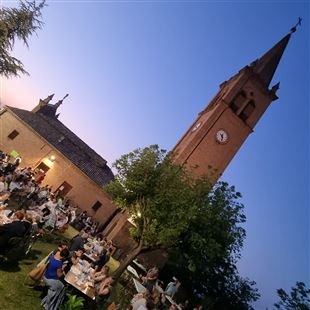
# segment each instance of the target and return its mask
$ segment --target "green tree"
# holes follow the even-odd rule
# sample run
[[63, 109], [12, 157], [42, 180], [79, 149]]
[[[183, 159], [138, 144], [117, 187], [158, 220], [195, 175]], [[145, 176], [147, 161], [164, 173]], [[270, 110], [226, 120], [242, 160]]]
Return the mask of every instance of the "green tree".
[[259, 295], [254, 282], [239, 276], [236, 266], [242, 248], [246, 233], [242, 225], [246, 219], [243, 213], [244, 206], [240, 202], [241, 194], [235, 191], [234, 187], [229, 185], [225, 182], [219, 182], [214, 187], [204, 198], [195, 215], [191, 218], [188, 230], [182, 235], [178, 244], [171, 252], [170, 258], [167, 267], [167, 271], [176, 275], [187, 289], [192, 292], [195, 292], [194, 296], [200, 296], [200, 302], [203, 302], [204, 309], [232, 309], [252, 309], [251, 303], [259, 298]]
[[195, 214], [204, 196], [208, 193], [211, 188], [209, 182], [205, 179], [200, 179], [199, 182], [194, 181], [190, 174], [184, 167], [173, 164], [170, 157], [156, 145], [151, 146], [143, 149], [138, 149], [123, 156], [113, 164], [117, 170], [117, 174], [114, 181], [110, 182], [105, 188], [107, 192], [111, 195], [114, 202], [119, 206], [126, 209], [134, 224], [130, 232], [132, 237], [136, 240], [137, 245], [121, 264], [114, 274], [114, 278], [118, 278], [130, 263], [134, 259], [143, 251], [159, 248], [169, 248], [175, 246], [179, 240], [181, 235], [185, 233], [189, 227], [190, 220]]
[[291, 288], [291, 290], [290, 294], [289, 294], [282, 289], [278, 289], [277, 291], [278, 295], [281, 300], [278, 302], [274, 304], [274, 305], [276, 309], [285, 310], [310, 310], [310, 289], [307, 289], [305, 284], [302, 282], [296, 282], [296, 286]]
[[42, 12], [41, 14], [42, 9], [45, 5], [45, 1], [43, 1], [38, 4], [34, 1], [20, 1], [19, 7], [7, 8], [0, 8], [0, 75], [6, 77], [15, 76], [19, 76], [19, 74], [28, 74], [22, 62], [11, 55], [16, 39], [21, 40], [28, 48], [28, 43], [29, 37], [37, 32], [37, 30], [41, 29], [43, 24], [41, 20]]
[[236, 266], [242, 248], [246, 233], [242, 225], [245, 221], [243, 210], [244, 206], [240, 202], [241, 194], [224, 182], [220, 182], [213, 187], [206, 177], [193, 178], [192, 173], [182, 166], [176, 165], [172, 162], [172, 158], [157, 146], [153, 145], [146, 148], [136, 150], [123, 156], [115, 162], [114, 166], [117, 170], [116, 179], [105, 187], [107, 191], [118, 206], [126, 209], [134, 224], [130, 234], [137, 242], [136, 248], [130, 253], [113, 276], [117, 278], [134, 258], [142, 252], [157, 248], [163, 248], [169, 250], [170, 258], [166, 268], [174, 273], [191, 294], [204, 303], [204, 309], [220, 310], [225, 309], [235, 310], [252, 309], [251, 302], [257, 300], [259, 295], [252, 282], [239, 276]]

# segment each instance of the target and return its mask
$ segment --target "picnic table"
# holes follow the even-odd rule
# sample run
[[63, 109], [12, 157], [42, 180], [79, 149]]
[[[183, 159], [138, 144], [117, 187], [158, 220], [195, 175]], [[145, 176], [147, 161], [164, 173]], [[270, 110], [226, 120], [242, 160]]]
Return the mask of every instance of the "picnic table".
[[87, 261], [92, 262], [90, 263], [95, 263], [96, 262], [96, 258], [91, 254], [85, 253], [83, 253], [83, 257], [85, 257]]
[[94, 271], [85, 260], [79, 260], [79, 264], [72, 266], [70, 270], [66, 275], [64, 279], [66, 282], [93, 300], [95, 299], [95, 292], [93, 280], [91, 278], [91, 272], [93, 272]]

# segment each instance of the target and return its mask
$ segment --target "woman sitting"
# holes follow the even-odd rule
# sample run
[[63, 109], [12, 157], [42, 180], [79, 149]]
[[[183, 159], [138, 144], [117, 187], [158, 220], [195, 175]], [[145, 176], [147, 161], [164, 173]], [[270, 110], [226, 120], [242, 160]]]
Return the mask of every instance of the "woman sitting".
[[95, 272], [94, 276], [93, 276], [95, 284], [102, 281], [108, 277], [109, 271], [110, 268], [107, 266], [103, 266], [101, 270], [97, 272]]
[[96, 301], [97, 309], [107, 309], [111, 301], [109, 299], [112, 287], [113, 281], [112, 277], [111, 276], [107, 276], [104, 280], [99, 283], [99, 285], [95, 285], [96, 295]]
[[69, 252], [67, 248], [65, 248], [60, 251], [58, 251], [50, 257], [49, 263], [43, 278], [45, 283], [48, 288], [47, 294], [42, 301], [42, 305], [45, 310], [57, 310], [61, 304], [63, 300], [65, 291], [63, 283], [59, 280], [64, 276], [63, 269], [66, 265], [63, 265], [63, 260], [69, 256]]
[[80, 260], [82, 256], [85, 252], [85, 250], [83, 249], [78, 249], [78, 250], [71, 252], [69, 252], [69, 257], [66, 258], [64, 262], [66, 265], [63, 270], [66, 275], [70, 270], [72, 266], [77, 265], [79, 260]]
[[[136, 294], [131, 301], [131, 304], [132, 310], [144, 309], [148, 309], [147, 307], [148, 301], [150, 298], [150, 294], [148, 290], [145, 291], [140, 293], [138, 293]], [[150, 307], [149, 309], [151, 309]]]
[[107, 298], [110, 294], [110, 292], [112, 287], [113, 281], [113, 279], [110, 275], [103, 280], [101, 281], [99, 286], [97, 288], [96, 292], [100, 297], [104, 297]]

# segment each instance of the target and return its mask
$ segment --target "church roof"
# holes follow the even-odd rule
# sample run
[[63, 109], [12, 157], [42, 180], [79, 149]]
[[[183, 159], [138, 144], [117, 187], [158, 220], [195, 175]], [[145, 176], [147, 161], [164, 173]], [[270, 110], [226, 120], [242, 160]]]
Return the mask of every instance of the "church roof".
[[55, 147], [60, 152], [91, 179], [100, 186], [102, 186], [106, 184], [114, 178], [114, 176], [111, 170], [107, 165], [105, 160], [62, 123], [56, 117], [52, 117], [47, 113], [33, 112], [13, 107], [7, 107], [7, 108], [28, 125], [49, 143]]
[[260, 58], [253, 63], [253, 71], [259, 76], [261, 81], [268, 87], [274, 75], [283, 54], [291, 36], [291, 33], [289, 33], [276, 44], [269, 50]]

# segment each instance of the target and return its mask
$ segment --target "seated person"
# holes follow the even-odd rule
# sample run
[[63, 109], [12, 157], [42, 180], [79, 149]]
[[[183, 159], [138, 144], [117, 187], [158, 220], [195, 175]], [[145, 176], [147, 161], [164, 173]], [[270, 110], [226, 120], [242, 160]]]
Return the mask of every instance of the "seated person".
[[60, 251], [56, 251], [56, 253], [50, 257], [48, 266], [45, 272], [43, 280], [44, 280], [45, 284], [48, 289], [47, 294], [42, 301], [41, 305], [42, 305], [44, 309], [49, 310], [55, 309], [53, 310], [59, 309], [64, 297], [65, 293], [65, 289], [64, 285], [61, 280], [64, 276], [63, 270], [64, 268], [63, 260], [69, 255], [69, 251], [66, 248]]
[[11, 223], [0, 226], [0, 252], [3, 252], [7, 248], [9, 240], [14, 237], [22, 237], [26, 235], [31, 227], [31, 224], [27, 222], [23, 221], [24, 217], [24, 213], [21, 211], [16, 211], [13, 216], [13, 220]]
[[99, 257], [95, 263], [94, 264], [95, 268], [96, 266], [96, 271], [97, 271], [101, 270], [104, 265], [109, 261], [110, 257], [110, 252], [105, 249], [103, 249]]
[[110, 268], [107, 266], [103, 266], [101, 270], [97, 272], [94, 273], [93, 278], [95, 283], [101, 282], [102, 281], [106, 278], [108, 277], [109, 271]]
[[98, 295], [99, 296], [104, 297], [108, 297], [110, 293], [112, 286], [113, 282], [113, 278], [110, 276], [109, 276], [104, 279], [104, 280], [100, 282], [100, 284], [97, 288], [96, 292]]
[[137, 293], [133, 298], [131, 301], [132, 310], [137, 310], [143, 308], [141, 309], [146, 309], [148, 300], [150, 297], [149, 291], [147, 289], [145, 292], [141, 293]]
[[169, 283], [168, 284], [165, 290], [165, 294], [171, 297], [172, 298], [173, 298], [178, 289], [178, 288], [180, 285], [179, 281], [174, 277], [173, 277], [172, 281]]
[[2, 206], [6, 204], [7, 203], [10, 196], [10, 194], [8, 193], [0, 193], [0, 205]]
[[83, 249], [77, 249], [79, 250], [74, 251], [73, 255], [71, 255], [71, 259], [72, 265], [76, 265], [81, 258], [85, 252], [85, 250]]
[[111, 291], [112, 287], [113, 281], [112, 277], [109, 276], [106, 278], [97, 285], [95, 285], [96, 297], [96, 309], [108, 309], [109, 304], [111, 303], [110, 296]]
[[144, 277], [142, 278], [143, 282], [142, 284], [151, 292], [152, 292], [153, 288], [156, 283], [156, 281], [158, 277], [159, 270], [157, 266], [154, 266], [154, 267], [148, 270], [146, 277]]
[[69, 251], [72, 252], [73, 252], [79, 249], [83, 249], [84, 244], [87, 242], [88, 234], [82, 231], [75, 237], [71, 240], [69, 247]]
[[64, 273], [66, 274], [71, 268], [73, 265], [77, 265], [78, 262], [84, 253], [85, 252], [84, 249], [79, 249], [73, 252], [70, 252], [70, 254], [66, 259], [65, 257], [65, 261], [63, 261], [66, 266], [64, 269]]
[[94, 243], [94, 245], [93, 249], [92, 249], [94, 253], [99, 254], [101, 253], [104, 248], [104, 245], [103, 247], [102, 242], [98, 241]]
[[8, 191], [8, 185], [5, 180], [5, 176], [4, 175], [0, 175], [0, 193], [3, 193]]
[[57, 219], [56, 226], [57, 229], [58, 227], [59, 232], [64, 233], [69, 227], [68, 222], [68, 218], [65, 214], [61, 213], [60, 214]]
[[[90, 242], [85, 243], [83, 247], [87, 253], [91, 253], [93, 250], [94, 245], [93, 245], [91, 241], [88, 241]], [[89, 238], [88, 240], [90, 240]]]
[[62, 240], [58, 245], [57, 250], [54, 251], [55, 254], [58, 250], [59, 252], [66, 248], [68, 249], [68, 241], [66, 240]]

